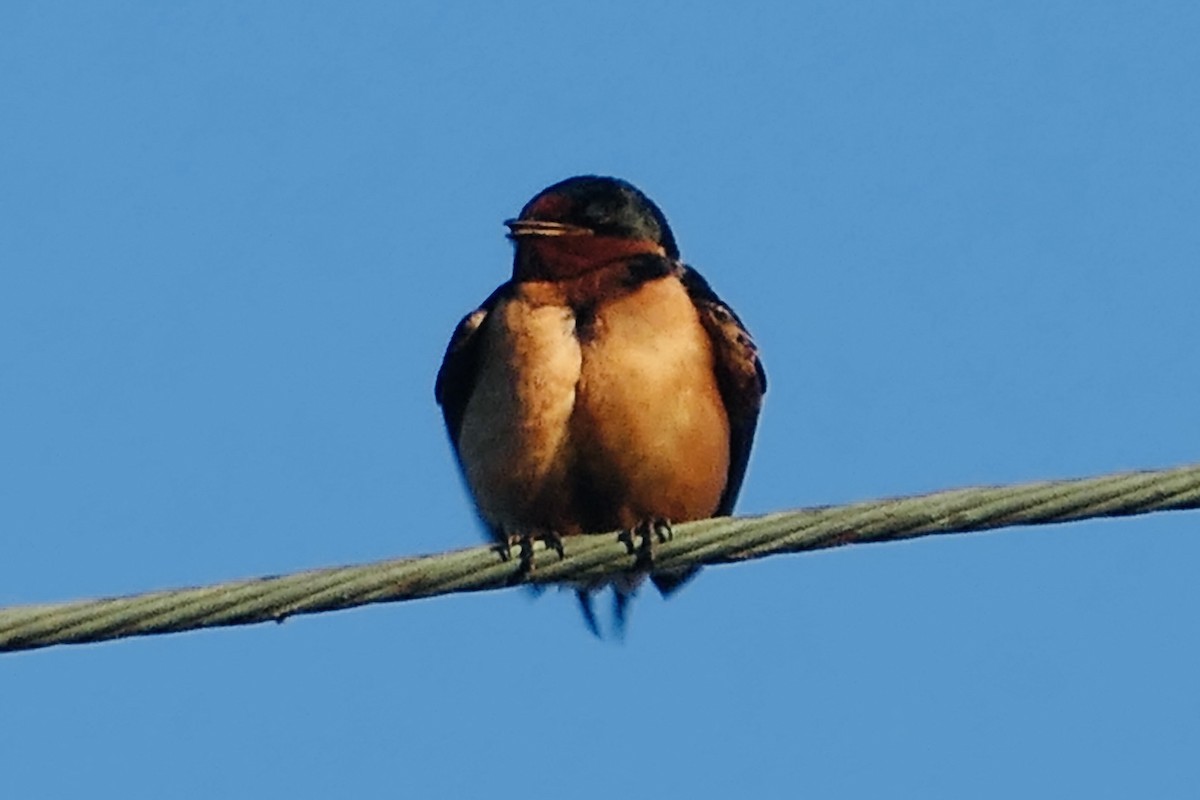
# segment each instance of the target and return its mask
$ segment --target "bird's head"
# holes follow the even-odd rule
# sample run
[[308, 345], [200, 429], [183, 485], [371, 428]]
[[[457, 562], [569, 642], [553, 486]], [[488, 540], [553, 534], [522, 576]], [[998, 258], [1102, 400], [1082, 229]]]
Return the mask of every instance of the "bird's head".
[[679, 252], [672, 233], [663, 213], [649, 198], [631, 184], [615, 178], [594, 176], [577, 176], [557, 183], [543, 190], [527, 203], [517, 218], [505, 222], [515, 243], [514, 276], [517, 280], [551, 280], [571, 277], [638, 254], [658, 254], [677, 261]]

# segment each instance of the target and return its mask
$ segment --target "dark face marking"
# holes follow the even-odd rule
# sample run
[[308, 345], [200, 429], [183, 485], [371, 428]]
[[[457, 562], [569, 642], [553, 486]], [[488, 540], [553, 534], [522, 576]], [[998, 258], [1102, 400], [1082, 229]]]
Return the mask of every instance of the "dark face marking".
[[514, 278], [518, 280], [555, 280], [576, 277], [614, 263], [650, 254], [662, 259], [662, 247], [651, 240], [592, 235], [536, 237], [518, 240], [514, 261]]

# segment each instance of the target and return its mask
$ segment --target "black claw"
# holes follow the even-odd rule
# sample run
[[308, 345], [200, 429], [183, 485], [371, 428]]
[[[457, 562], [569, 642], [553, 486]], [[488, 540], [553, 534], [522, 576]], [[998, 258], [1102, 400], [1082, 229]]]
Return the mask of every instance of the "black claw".
[[509, 579], [509, 584], [518, 584], [523, 582], [534, 572], [533, 538], [529, 535], [515, 535], [509, 537], [508, 546], [509, 558], [511, 559], [514, 545], [518, 548], [519, 565], [517, 571]]
[[626, 545], [628, 553], [636, 556], [635, 569], [640, 570], [647, 570], [653, 565], [655, 544], [665, 543], [673, 539], [673, 532], [669, 520], [662, 518], [650, 518], [643, 521], [633, 528], [621, 531], [617, 539]]
[[539, 540], [545, 543], [548, 548], [554, 550], [560, 558], [564, 558], [564, 549], [561, 536], [554, 532], [538, 531], [539, 532], [509, 535], [504, 542], [497, 545], [497, 550], [505, 561], [512, 560], [514, 547], [518, 548], [519, 568], [509, 579], [510, 585], [520, 583], [526, 580], [535, 571], [534, 548], [534, 543]]
[[634, 541], [634, 530], [622, 530], [618, 536], [618, 541], [626, 545], [627, 551], [629, 555], [633, 555], [638, 552], [638, 548]]
[[543, 533], [538, 537], [551, 549], [555, 551], [560, 559], [565, 557], [563, 542], [562, 537], [556, 532], [552, 531], [548, 531]]
[[673, 535], [670, 522], [663, 518], [651, 518], [640, 523], [632, 533], [630, 531], [628, 545], [632, 547], [635, 534], [639, 540], [636, 547], [636, 560], [635, 569], [649, 571], [654, 562], [654, 553], [656, 545], [670, 541]]

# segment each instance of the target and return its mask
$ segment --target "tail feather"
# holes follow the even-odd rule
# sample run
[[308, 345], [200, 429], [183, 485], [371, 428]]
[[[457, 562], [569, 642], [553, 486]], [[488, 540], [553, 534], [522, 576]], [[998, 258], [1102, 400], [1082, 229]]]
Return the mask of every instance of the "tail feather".
[[632, 591], [626, 592], [619, 586], [613, 585], [613, 623], [614, 633], [618, 639], [623, 639], [631, 601], [634, 595]]
[[651, 574], [651, 581], [665, 599], [677, 591], [698, 574], [700, 567], [690, 567], [685, 569], [677, 571], [655, 573]]
[[584, 620], [586, 626], [591, 633], [598, 638], [602, 638], [601, 633], [592, 603], [592, 593], [583, 589], [578, 589], [576, 593]]

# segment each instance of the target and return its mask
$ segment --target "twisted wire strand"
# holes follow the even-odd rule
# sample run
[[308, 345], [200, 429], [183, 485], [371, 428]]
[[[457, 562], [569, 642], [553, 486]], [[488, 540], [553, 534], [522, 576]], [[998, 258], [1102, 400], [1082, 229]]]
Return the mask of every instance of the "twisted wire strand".
[[[562, 558], [539, 543], [534, 544], [534, 571], [524, 576], [517, 560], [493, 547], [477, 547], [438, 554], [112, 598], [0, 609], [0, 652], [215, 627], [283, 620], [291, 616], [461, 592], [489, 590], [523, 583], [596, 585], [635, 566], [635, 556], [616, 534], [567, 537]], [[810, 551], [849, 544], [894, 541], [936, 534], [963, 533], [1020, 525], [1040, 525], [1088, 519], [1200, 508], [1200, 464], [1169, 469], [1117, 474], [1083, 479], [971, 488], [740, 518], [719, 518], [678, 525], [671, 540], [655, 547], [655, 566], [663, 569], [737, 562], [778, 554]]]

